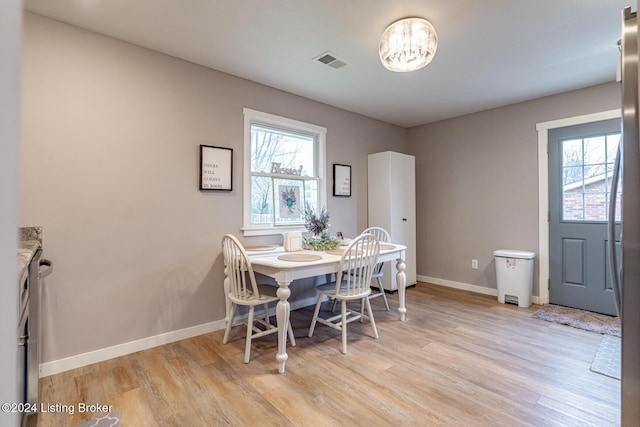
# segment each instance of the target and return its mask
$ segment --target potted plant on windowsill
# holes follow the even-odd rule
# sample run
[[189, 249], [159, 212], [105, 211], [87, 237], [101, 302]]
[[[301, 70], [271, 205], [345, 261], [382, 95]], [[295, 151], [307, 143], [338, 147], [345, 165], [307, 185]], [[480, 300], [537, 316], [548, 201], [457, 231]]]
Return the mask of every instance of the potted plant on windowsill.
[[307, 202], [303, 213], [306, 227], [308, 231], [312, 234], [312, 237], [303, 239], [304, 248], [317, 251], [322, 251], [334, 249], [340, 246], [340, 240], [336, 237], [330, 236], [328, 231], [330, 216], [324, 205], [318, 215], [313, 208]]

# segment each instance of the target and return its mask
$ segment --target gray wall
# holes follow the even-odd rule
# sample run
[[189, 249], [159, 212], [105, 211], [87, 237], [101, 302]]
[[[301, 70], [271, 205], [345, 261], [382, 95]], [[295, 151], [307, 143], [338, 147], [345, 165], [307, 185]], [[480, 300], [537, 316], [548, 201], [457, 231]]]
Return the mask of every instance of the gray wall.
[[[19, 203], [18, 199], [19, 151], [20, 60], [22, 4], [20, 0], [0, 1], [0, 56], [2, 63], [0, 67], [0, 242], [0, 343], [0, 403], [18, 401], [17, 385], [18, 297], [16, 256]], [[0, 426], [15, 426], [19, 424], [17, 414], [0, 411]]]
[[[330, 177], [333, 162], [353, 165], [353, 197], [327, 199], [333, 228], [352, 235], [367, 225], [366, 154], [390, 149], [415, 155], [417, 178], [417, 274], [487, 288], [496, 288], [492, 250], [502, 247], [538, 251], [536, 123], [619, 107], [618, 85], [613, 83], [430, 124], [406, 130], [27, 13], [24, 39], [21, 226], [43, 225], [45, 255], [56, 263], [54, 273], [46, 280], [44, 362], [55, 360], [224, 318], [219, 240], [224, 232], [241, 233], [243, 106], [327, 127], [327, 172]], [[197, 190], [198, 144], [217, 145], [234, 148], [234, 191], [230, 193], [202, 193]], [[280, 237], [242, 239], [249, 244], [280, 242]], [[292, 295], [292, 299], [305, 297], [310, 289], [303, 287]], [[472, 257], [481, 261], [479, 270], [470, 270]]]
[[[409, 129], [409, 153], [416, 156], [417, 204], [418, 217], [417, 232], [417, 270], [420, 275], [488, 288], [495, 288], [495, 265], [493, 261], [493, 250], [503, 248], [526, 250], [538, 252], [538, 179], [536, 123], [620, 108], [620, 89], [616, 82], [548, 97], [417, 127]], [[471, 259], [479, 259], [479, 270], [471, 270]], [[534, 278], [534, 295], [538, 295], [537, 272]]]
[[[223, 233], [240, 234], [242, 207], [243, 106], [327, 127], [327, 173], [330, 178], [333, 162], [353, 165], [353, 197], [343, 198], [328, 197], [328, 209], [332, 216], [332, 229], [352, 236], [367, 225], [366, 158], [369, 153], [387, 150], [406, 151], [406, 130], [157, 53], [27, 13], [25, 21], [23, 91], [21, 226], [43, 225], [44, 254], [54, 262], [54, 273], [47, 278], [45, 294], [44, 362], [223, 319], [222, 264], [219, 245]], [[198, 192], [198, 148], [199, 144], [234, 148], [233, 192]], [[248, 244], [281, 242], [281, 237], [242, 238]]]

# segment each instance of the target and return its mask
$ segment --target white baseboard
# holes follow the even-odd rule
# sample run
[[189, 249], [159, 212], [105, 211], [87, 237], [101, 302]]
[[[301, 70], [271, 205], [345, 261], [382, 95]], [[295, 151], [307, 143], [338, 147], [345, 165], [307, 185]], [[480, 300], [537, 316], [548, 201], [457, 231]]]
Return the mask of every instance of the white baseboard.
[[41, 364], [40, 367], [40, 378], [73, 369], [114, 358], [184, 339], [207, 333], [224, 328], [225, 322], [221, 320], [161, 334], [125, 343], [77, 355]]
[[[441, 286], [453, 288], [487, 295], [496, 296], [497, 298], [497, 289], [484, 287], [465, 283], [431, 277], [429, 276], [418, 275], [417, 278], [418, 281], [429, 283]], [[539, 300], [540, 300], [538, 296], [532, 296], [532, 304], [539, 304]]]
[[420, 281], [438, 285], [457, 289], [464, 290], [487, 295], [497, 296], [497, 289], [488, 288], [480, 286], [459, 282], [427, 276], [418, 275], [417, 278]]
[[[40, 378], [74, 369], [118, 357], [170, 343], [219, 330], [225, 328], [225, 321], [223, 319], [212, 322], [165, 333], [89, 352], [41, 364], [39, 372]], [[291, 303], [291, 311], [300, 308], [316, 303], [318, 297], [314, 297], [296, 301]], [[275, 313], [275, 306], [272, 311]]]

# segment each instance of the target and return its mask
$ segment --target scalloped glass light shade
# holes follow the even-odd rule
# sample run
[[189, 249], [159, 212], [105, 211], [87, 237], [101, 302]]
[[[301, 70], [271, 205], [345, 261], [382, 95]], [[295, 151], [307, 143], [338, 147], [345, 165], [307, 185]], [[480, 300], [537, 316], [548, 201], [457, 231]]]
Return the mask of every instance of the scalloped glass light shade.
[[395, 72], [407, 72], [417, 70], [424, 67], [431, 62], [435, 54], [437, 47], [437, 35], [435, 29], [431, 23], [424, 19], [420, 18], [406, 18], [393, 23], [384, 31], [381, 37], [379, 47], [379, 54], [382, 64], [388, 69]]

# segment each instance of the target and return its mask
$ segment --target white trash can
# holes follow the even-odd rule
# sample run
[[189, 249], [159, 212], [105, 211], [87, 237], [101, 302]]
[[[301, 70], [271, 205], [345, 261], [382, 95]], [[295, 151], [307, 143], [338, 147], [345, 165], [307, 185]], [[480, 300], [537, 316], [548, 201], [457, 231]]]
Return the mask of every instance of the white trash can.
[[531, 304], [532, 294], [533, 272], [534, 260], [536, 256], [535, 252], [504, 249], [494, 251], [496, 269], [497, 289], [498, 303], [511, 303], [516, 304], [520, 307], [529, 307]]

